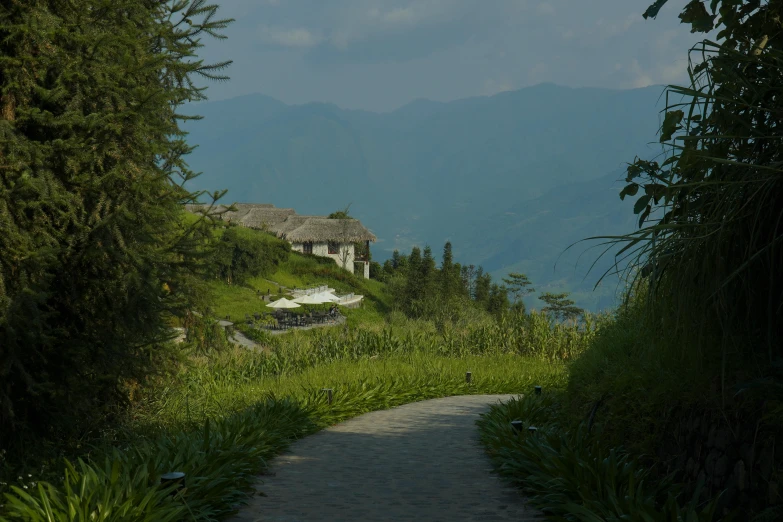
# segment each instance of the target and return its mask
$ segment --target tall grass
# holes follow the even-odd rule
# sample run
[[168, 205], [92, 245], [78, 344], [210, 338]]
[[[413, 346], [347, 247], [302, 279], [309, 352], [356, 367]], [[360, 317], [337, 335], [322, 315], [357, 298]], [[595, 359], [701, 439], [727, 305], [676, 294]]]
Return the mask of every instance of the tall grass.
[[[656, 480], [647, 468], [621, 447], [611, 448], [602, 438], [601, 425], [596, 425], [592, 433], [584, 423], [565, 422], [559, 404], [562, 399], [558, 393], [545, 393], [540, 396], [531, 395], [494, 406], [477, 421], [482, 441], [500, 473], [524, 489], [530, 496], [530, 502], [554, 520], [587, 522], [626, 521], [653, 522], [711, 522], [716, 520], [717, 499], [702, 504], [698, 502], [700, 490], [689, 499], [682, 498], [681, 489], [668, 478]], [[511, 420], [523, 420], [523, 429], [518, 434], [511, 425]], [[537, 428], [535, 434], [527, 430], [531, 425]], [[723, 517], [726, 522], [733, 517]]]
[[[396, 321], [393, 325], [292, 334], [279, 341], [270, 355], [237, 348], [195, 352], [177, 373], [136, 392], [138, 398], [124, 425], [118, 430], [109, 445], [95, 441], [88, 459], [67, 461], [61, 476], [35, 476], [29, 481], [15, 484], [4, 492], [5, 506], [0, 509], [0, 520], [218, 520], [236, 509], [267, 460], [283, 449], [291, 440], [361, 413], [414, 401], [451, 395], [481, 393], [518, 393], [539, 384], [548, 388], [565, 387], [566, 374], [563, 362], [520, 355], [512, 342], [493, 348], [494, 338], [483, 340], [475, 333], [446, 333], [454, 343], [447, 345], [430, 323]], [[172, 496], [157, 483], [161, 473], [183, 470], [188, 476], [186, 489]], [[327, 404], [321, 388], [333, 388], [334, 403]], [[465, 383], [465, 371], [472, 371], [472, 383]]]

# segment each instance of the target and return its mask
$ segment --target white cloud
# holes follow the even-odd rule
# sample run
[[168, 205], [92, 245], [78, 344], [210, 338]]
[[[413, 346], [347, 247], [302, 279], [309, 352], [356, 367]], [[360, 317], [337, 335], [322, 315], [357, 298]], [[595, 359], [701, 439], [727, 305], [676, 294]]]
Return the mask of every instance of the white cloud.
[[276, 27], [263, 26], [259, 26], [258, 31], [259, 38], [266, 43], [283, 47], [304, 48], [312, 47], [319, 44], [322, 40], [320, 36], [305, 28], [292, 28], [288, 29]]

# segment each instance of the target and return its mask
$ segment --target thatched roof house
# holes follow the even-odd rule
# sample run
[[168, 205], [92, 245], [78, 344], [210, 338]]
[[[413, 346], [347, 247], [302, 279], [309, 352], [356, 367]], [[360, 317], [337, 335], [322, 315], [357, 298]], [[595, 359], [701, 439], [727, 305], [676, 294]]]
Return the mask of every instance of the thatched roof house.
[[[354, 261], [364, 262], [364, 276], [369, 279], [369, 264], [366, 257], [358, 257], [354, 247], [354, 243], [368, 243], [377, 241], [376, 236], [356, 219], [333, 219], [323, 216], [299, 215], [291, 208], [277, 208], [270, 204], [234, 203], [235, 211], [222, 213], [221, 219], [246, 227], [266, 230], [291, 243], [292, 249], [300, 252], [333, 258], [337, 264], [349, 270], [353, 270]], [[208, 208], [208, 205], [186, 205], [186, 210], [193, 212]], [[223, 212], [228, 206], [218, 205], [213, 209], [213, 213]]]
[[270, 228], [270, 232], [275, 233], [278, 237], [283, 238], [286, 233], [290, 232], [304, 224], [309, 218], [321, 218], [324, 216], [306, 215], [293, 214], [286, 217], [284, 221]]
[[257, 228], [261, 229], [266, 228], [268, 229], [282, 223], [289, 216], [295, 214], [294, 209], [290, 208], [285, 209], [271, 208], [253, 208], [237, 219], [232, 219], [232, 221], [244, 226], [252, 228]]
[[344, 243], [350, 242], [377, 241], [376, 236], [355, 219], [331, 219], [323, 217], [314, 217], [306, 220], [298, 227], [281, 235], [291, 243], [324, 243], [332, 241], [338, 241]]
[[[240, 219], [248, 215], [253, 209], [275, 209], [275, 206], [271, 204], [260, 204], [238, 203], [234, 203], [233, 206], [238, 210], [227, 212], [224, 211], [232, 205], [218, 204], [212, 210], [211, 214], [215, 214], [223, 212], [222, 219], [234, 222], [239, 222]], [[185, 206], [186, 210], [193, 213], [209, 208], [209, 205], [205, 204], [189, 204]], [[288, 209], [290, 213], [294, 213], [293, 209]], [[275, 210], [284, 210], [282, 209], [277, 209]]]

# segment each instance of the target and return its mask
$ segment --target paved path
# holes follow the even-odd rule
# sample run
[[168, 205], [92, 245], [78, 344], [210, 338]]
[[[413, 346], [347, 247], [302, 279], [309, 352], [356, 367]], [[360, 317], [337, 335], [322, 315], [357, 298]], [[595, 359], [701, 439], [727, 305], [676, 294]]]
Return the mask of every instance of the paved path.
[[255, 496], [233, 520], [237, 522], [357, 522], [411, 521], [422, 522], [505, 521], [526, 522], [542, 519], [517, 491], [490, 473], [492, 466], [479, 443], [475, 420], [491, 403], [511, 397], [506, 395], [476, 395], [451, 397], [408, 404], [397, 408], [365, 414], [295, 442], [287, 453], [271, 461], [271, 476], [263, 476], [258, 489], [268, 496]]

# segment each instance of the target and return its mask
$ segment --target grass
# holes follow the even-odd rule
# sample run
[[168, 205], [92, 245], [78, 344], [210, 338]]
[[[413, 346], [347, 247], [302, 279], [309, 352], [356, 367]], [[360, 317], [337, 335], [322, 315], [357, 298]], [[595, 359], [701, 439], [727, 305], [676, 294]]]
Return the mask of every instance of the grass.
[[[210, 337], [213, 349], [189, 354], [176, 371], [135, 390], [132, 410], [104, 439], [86, 441], [87, 451], [5, 487], [5, 508], [0, 507], [0, 520], [220, 520], [237, 510], [268, 461], [293, 440], [356, 415], [419, 400], [462, 394], [524, 393], [541, 384], [546, 392], [544, 398], [528, 397], [495, 407], [479, 422], [482, 439], [500, 472], [526, 490], [536, 504], [558, 520], [621, 520], [713, 521], [712, 505], [687, 505], [676, 484], [656, 474], [640, 454], [653, 449], [662, 436], [661, 408], [708, 403], [710, 379], [703, 373], [715, 370], [715, 362], [692, 358], [633, 308], [616, 316], [589, 316], [583, 325], [558, 325], [541, 313], [508, 317], [498, 323], [485, 314], [462, 314], [455, 323], [408, 319], [394, 308], [383, 284], [351, 275], [332, 262], [292, 253], [272, 276], [252, 278], [243, 286], [209, 282], [214, 313], [236, 321], [264, 309], [256, 291], [276, 293], [278, 284], [291, 288], [321, 285], [366, 296], [363, 308], [343, 309], [348, 325], [275, 336], [254, 330], [247, 333], [269, 349], [263, 354], [235, 347], [215, 349], [220, 344]], [[161, 473], [180, 469], [188, 474], [187, 488], [172, 495], [158, 484]], [[517, 417], [540, 428], [537, 438], [512, 433], [509, 422]], [[598, 399], [605, 399], [592, 435], [580, 423]], [[321, 388], [333, 389], [333, 404], [327, 404]], [[465, 371], [472, 372], [472, 384], [465, 384]]]
[[[602, 425], [594, 426], [592, 433], [584, 423], [565, 422], [560, 404], [564, 397], [562, 392], [556, 391], [514, 399], [500, 405], [494, 405], [478, 422], [481, 439], [499, 472], [525, 490], [532, 504], [554, 520], [592, 522], [630, 520], [644, 522], [710, 522], [716, 519], [717, 498], [703, 504], [698, 501], [700, 489], [689, 499], [682, 498], [681, 489], [668, 478], [655, 480], [648, 468], [623, 449], [608, 446], [602, 436]], [[517, 434], [511, 424], [511, 420], [523, 420], [523, 429]], [[527, 430], [531, 425], [537, 428], [535, 434]]]
[[249, 278], [244, 285], [229, 285], [219, 280], [212, 280], [207, 283], [211, 297], [211, 305], [217, 317], [223, 318], [228, 314], [234, 321], [243, 319], [248, 315], [269, 310], [266, 305], [258, 296], [258, 292], [278, 297], [280, 286], [284, 287], [282, 296], [291, 297], [289, 290], [296, 288], [305, 288], [325, 285], [335, 289], [338, 294], [354, 293], [365, 296], [361, 308], [340, 310], [347, 318], [348, 326], [355, 327], [370, 323], [380, 324], [393, 305], [383, 283], [356, 276], [342, 269], [330, 259], [325, 260], [291, 252], [287, 261], [281, 263], [273, 274]]
[[[421, 351], [378, 357], [336, 361], [295, 372], [260, 372], [256, 365], [264, 356], [241, 350], [232, 350], [209, 357], [197, 357], [172, 380], [150, 390], [134, 410], [126, 441], [96, 450], [89, 461], [67, 462], [62, 479], [16, 485], [6, 495], [5, 513], [0, 520], [91, 520], [108, 521], [141, 520], [218, 520], [235, 511], [269, 458], [283, 450], [294, 439], [362, 413], [424, 399], [470, 393], [518, 393], [540, 383], [548, 388], [565, 384], [563, 365], [511, 355], [454, 357], [438, 357]], [[175, 469], [184, 471], [188, 477], [187, 488], [173, 496], [157, 483], [161, 474]], [[327, 404], [320, 389], [327, 386], [334, 390], [333, 404]], [[465, 384], [465, 370], [473, 371], [473, 383]], [[123, 473], [130, 468], [140, 472]]]

